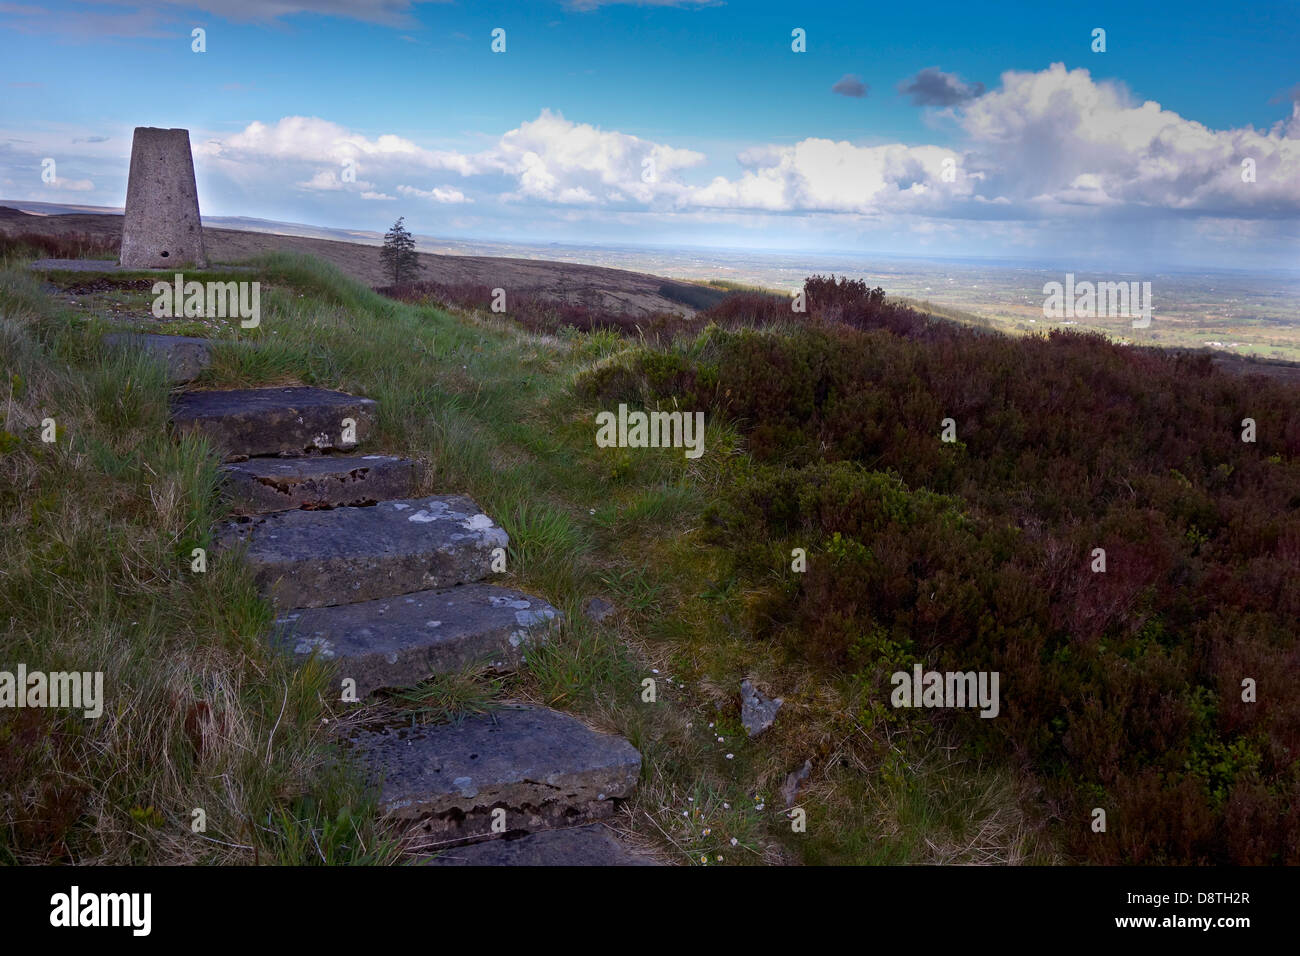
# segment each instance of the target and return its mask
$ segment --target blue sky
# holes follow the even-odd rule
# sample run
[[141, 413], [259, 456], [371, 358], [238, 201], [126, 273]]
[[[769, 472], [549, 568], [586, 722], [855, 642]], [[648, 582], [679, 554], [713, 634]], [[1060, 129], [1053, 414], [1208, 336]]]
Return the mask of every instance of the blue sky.
[[[190, 128], [204, 212], [382, 230], [400, 214], [421, 234], [465, 238], [705, 245], [949, 255], [1053, 256], [1235, 266], [1295, 267], [1300, 243], [1300, 6], [1295, 3], [866, 4], [529, 2], [449, 3], [396, 0], [240, 0], [0, 4], [0, 197], [121, 206], [134, 125]], [[506, 53], [491, 52], [491, 30], [506, 30]], [[193, 27], [206, 29], [206, 52], [191, 52]], [[807, 52], [790, 50], [795, 27], [806, 30]], [[1096, 27], [1106, 29], [1106, 52], [1090, 50]], [[57, 162], [54, 184], [40, 178], [45, 157]], [[1255, 162], [1255, 182], [1241, 182], [1241, 160]]]

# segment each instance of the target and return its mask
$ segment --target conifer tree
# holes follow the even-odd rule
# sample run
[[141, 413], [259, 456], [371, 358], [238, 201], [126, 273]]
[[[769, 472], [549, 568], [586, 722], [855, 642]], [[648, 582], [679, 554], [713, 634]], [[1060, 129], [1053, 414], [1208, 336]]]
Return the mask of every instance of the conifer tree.
[[386, 234], [381, 255], [384, 266], [394, 285], [399, 285], [414, 278], [418, 270], [418, 256], [415, 250], [415, 239], [404, 226], [404, 217], [400, 217]]

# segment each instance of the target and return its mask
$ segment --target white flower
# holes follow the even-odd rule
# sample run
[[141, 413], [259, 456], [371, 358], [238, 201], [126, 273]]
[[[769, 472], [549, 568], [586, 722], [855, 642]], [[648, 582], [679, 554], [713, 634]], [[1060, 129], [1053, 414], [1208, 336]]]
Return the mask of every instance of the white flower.
[[730, 760], [734, 758], [734, 754], [730, 753], [729, 753], [727, 754], [726, 755], [726, 759]]

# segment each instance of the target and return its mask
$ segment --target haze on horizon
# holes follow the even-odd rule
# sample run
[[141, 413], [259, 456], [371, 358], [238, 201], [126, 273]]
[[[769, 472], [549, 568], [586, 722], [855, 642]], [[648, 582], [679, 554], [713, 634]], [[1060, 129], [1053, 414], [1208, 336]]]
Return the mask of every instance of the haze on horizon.
[[[1294, 54], [1300, 16], [1294, 4], [1093, 4], [1087, 12], [976, 10], [952, 2], [885, 11], [834, 3], [810, 11], [781, 4], [578, 2], [453, 4], [400, 0], [282, 0], [268, 18], [254, 0], [0, 3], [6, 102], [0, 117], [0, 197], [23, 201], [121, 206], [133, 127], [147, 125], [190, 128], [203, 213], [381, 232], [401, 214], [415, 233], [464, 240], [796, 251], [1105, 262], [1124, 268], [1296, 268], [1300, 249], [1300, 79]], [[805, 31], [806, 53], [791, 50], [794, 29]], [[42, 180], [43, 159], [58, 163], [54, 182]], [[1105, 29], [1106, 52], [1092, 51], [1096, 28]], [[496, 28], [505, 30], [505, 52], [491, 51]], [[194, 52], [193, 29], [204, 30], [204, 52]]]

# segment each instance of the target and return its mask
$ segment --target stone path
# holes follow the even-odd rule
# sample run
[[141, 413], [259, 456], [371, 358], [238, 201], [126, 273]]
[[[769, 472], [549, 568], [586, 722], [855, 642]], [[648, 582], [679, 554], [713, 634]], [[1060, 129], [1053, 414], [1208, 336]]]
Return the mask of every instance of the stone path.
[[[217, 530], [217, 555], [242, 555], [279, 614], [271, 641], [302, 661], [315, 654], [337, 663], [339, 678], [355, 680], [358, 698], [468, 666], [508, 670], [561, 616], [541, 598], [487, 582], [494, 561], [509, 544], [508, 534], [464, 495], [412, 497], [420, 477], [415, 463], [388, 455], [350, 454], [372, 434], [376, 402], [323, 388], [277, 388], [179, 392], [171, 405], [174, 428], [204, 434], [227, 462], [223, 466], [234, 517]], [[574, 717], [544, 708], [512, 705], [453, 724], [368, 726], [343, 741], [367, 770], [385, 815], [438, 865], [635, 865], [651, 862], [625, 848], [599, 820], [609, 818], [636, 787], [642, 758], [622, 737], [595, 732]], [[144, 346], [192, 378], [202, 366], [191, 338], [158, 336], [118, 339], [115, 344]]]

